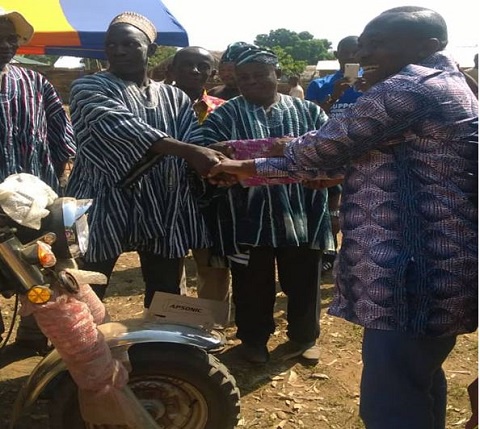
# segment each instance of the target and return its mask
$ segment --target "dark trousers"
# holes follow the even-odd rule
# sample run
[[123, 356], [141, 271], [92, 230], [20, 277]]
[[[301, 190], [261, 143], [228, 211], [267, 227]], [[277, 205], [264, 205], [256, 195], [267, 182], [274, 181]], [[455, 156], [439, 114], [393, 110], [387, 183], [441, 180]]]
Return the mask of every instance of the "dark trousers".
[[[184, 258], [167, 258], [156, 255], [150, 252], [138, 251], [143, 279], [145, 283], [145, 288], [144, 307], [149, 308], [154, 294], [157, 291], [175, 294], [180, 294], [180, 284]], [[100, 272], [106, 275], [109, 280], [118, 259], [119, 257], [99, 262], [86, 262], [82, 267], [83, 270]], [[92, 288], [99, 297], [103, 300], [106, 290], [106, 285], [91, 285]]]
[[414, 337], [402, 332], [365, 329], [362, 348], [363, 366], [360, 394], [360, 415], [368, 429], [445, 429], [447, 384], [442, 365], [457, 341], [455, 336], [442, 338], [422, 337]]
[[309, 343], [314, 341], [319, 337], [320, 331], [319, 319], [320, 315], [320, 293], [321, 251], [310, 249], [306, 247], [286, 247], [282, 248], [262, 247], [256, 247], [250, 249], [250, 256], [248, 266], [232, 262], [231, 270], [232, 280], [232, 296], [235, 307], [235, 320], [237, 327], [237, 337], [246, 343], [258, 345], [266, 344], [275, 327], [273, 314], [276, 295], [275, 270], [275, 260], [277, 265], [280, 286], [288, 298], [287, 311], [288, 330], [287, 335], [291, 340], [301, 343]]

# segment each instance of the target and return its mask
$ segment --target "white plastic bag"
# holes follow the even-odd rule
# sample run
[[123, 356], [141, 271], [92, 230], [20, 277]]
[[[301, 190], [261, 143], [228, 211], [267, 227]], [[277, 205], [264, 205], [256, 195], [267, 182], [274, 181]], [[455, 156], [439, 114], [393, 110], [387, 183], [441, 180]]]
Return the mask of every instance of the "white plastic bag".
[[35, 176], [27, 173], [21, 173], [8, 176], [0, 185], [0, 205], [4, 212], [12, 219], [20, 225], [34, 229], [39, 230], [41, 226], [41, 219], [47, 216], [50, 212], [45, 208], [53, 203], [58, 196], [52, 188]]

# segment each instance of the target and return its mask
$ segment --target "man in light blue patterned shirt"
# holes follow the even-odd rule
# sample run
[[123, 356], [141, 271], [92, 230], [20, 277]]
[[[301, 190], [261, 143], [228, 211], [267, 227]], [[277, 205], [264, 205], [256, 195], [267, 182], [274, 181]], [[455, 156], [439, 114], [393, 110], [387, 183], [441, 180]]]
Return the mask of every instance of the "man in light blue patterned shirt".
[[447, 27], [442, 17], [432, 10], [411, 6], [388, 10], [371, 21], [360, 36], [358, 58], [370, 88], [339, 120], [332, 118], [321, 128], [288, 143], [281, 150], [285, 157], [240, 161], [226, 161], [212, 170], [211, 175], [226, 172], [242, 177], [258, 174], [262, 176], [331, 177], [340, 174], [345, 176], [341, 212], [343, 243], [336, 266], [336, 294], [328, 312], [364, 327], [362, 356], [364, 365], [361, 384], [360, 413], [368, 429], [402, 428], [415, 429], [445, 429], [446, 381], [442, 365], [455, 344], [457, 335], [477, 329], [478, 295], [477, 208], [478, 196], [478, 100], [468, 86], [454, 59], [444, 50], [448, 42]]

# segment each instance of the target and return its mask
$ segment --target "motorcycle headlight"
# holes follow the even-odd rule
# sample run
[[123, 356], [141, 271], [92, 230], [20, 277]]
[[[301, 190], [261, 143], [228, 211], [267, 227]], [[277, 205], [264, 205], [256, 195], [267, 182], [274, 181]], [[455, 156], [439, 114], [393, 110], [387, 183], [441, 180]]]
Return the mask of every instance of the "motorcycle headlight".
[[87, 200], [65, 199], [62, 206], [63, 218], [67, 243], [72, 257], [77, 257], [86, 253], [88, 245], [89, 231], [87, 217], [86, 213], [93, 201], [89, 199]]
[[74, 198], [66, 197], [56, 199], [52, 205], [48, 207], [50, 214], [46, 219], [43, 225], [44, 230], [53, 232], [57, 235], [57, 240], [52, 246], [57, 259], [67, 259], [79, 257], [86, 252], [88, 245], [88, 232], [87, 211], [92, 203], [92, 199], [86, 199], [78, 200]]
[[86, 215], [83, 215], [75, 221], [75, 226], [77, 242], [70, 245], [69, 246], [71, 250], [72, 255], [75, 255], [72, 251], [72, 247], [76, 246], [81, 255], [85, 254], [88, 246], [89, 233], [89, 229]]

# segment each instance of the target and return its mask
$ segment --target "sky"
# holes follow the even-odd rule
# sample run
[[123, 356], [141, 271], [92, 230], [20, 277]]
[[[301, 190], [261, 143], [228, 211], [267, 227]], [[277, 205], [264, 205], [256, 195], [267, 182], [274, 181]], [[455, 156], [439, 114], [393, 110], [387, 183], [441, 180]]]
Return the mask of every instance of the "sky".
[[480, 2], [476, 0], [369, 0], [363, 1], [343, 0], [323, 1], [303, 0], [280, 1], [268, 0], [242, 0], [238, 1], [220, 0], [162, 0], [165, 5], [185, 29], [188, 33], [190, 45], [203, 47], [210, 50], [223, 51], [230, 42], [241, 41], [252, 43], [258, 34], [267, 34], [272, 30], [283, 28], [299, 33], [305, 30], [318, 39], [330, 40], [334, 49], [342, 38], [349, 35], [359, 35], [370, 20], [389, 8], [408, 5], [427, 7], [440, 13], [447, 23], [450, 41], [447, 48], [454, 54], [461, 66], [473, 66], [473, 54], [479, 50], [480, 18]]

